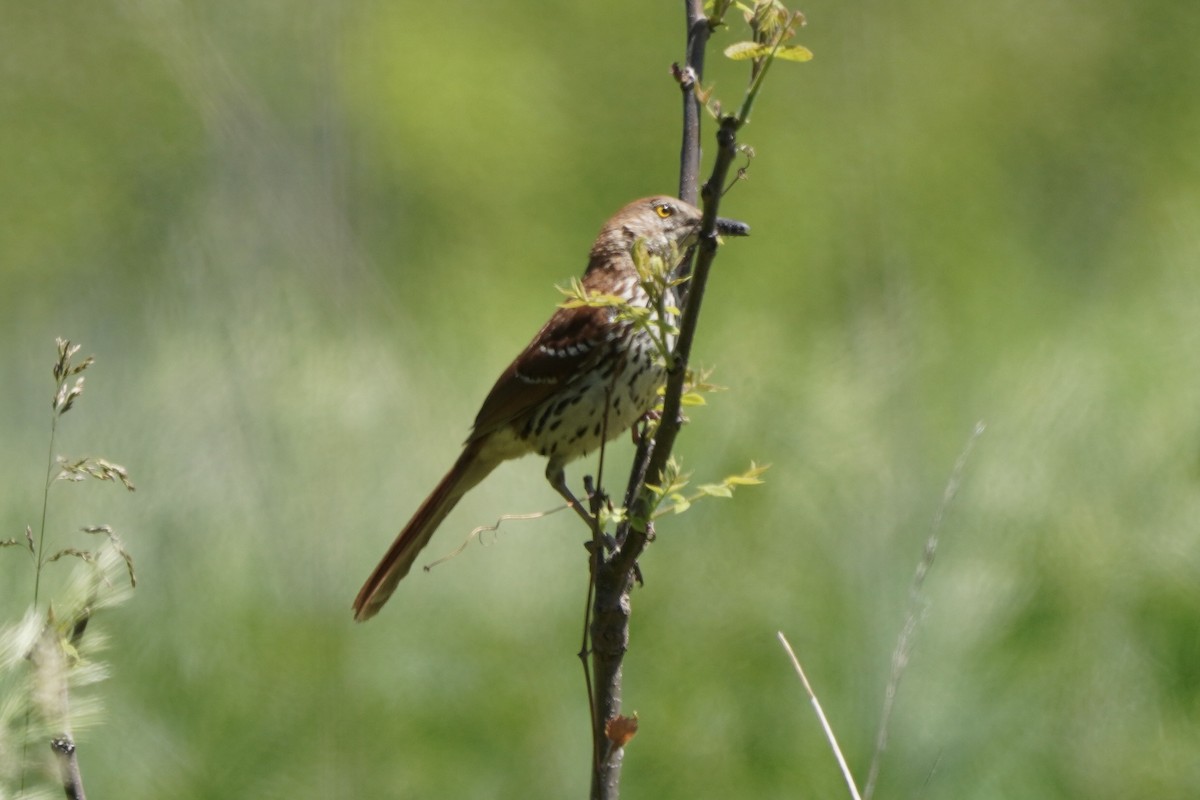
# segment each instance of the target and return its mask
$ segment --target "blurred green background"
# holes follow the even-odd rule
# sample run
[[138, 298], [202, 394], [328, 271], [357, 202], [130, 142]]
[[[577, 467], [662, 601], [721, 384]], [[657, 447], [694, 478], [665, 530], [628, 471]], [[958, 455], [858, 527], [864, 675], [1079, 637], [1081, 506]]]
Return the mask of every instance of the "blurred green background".
[[[564, 515], [513, 525], [429, 574], [414, 573], [375, 622], [354, 626], [349, 603], [375, 560], [453, 458], [492, 380], [546, 317], [605, 217], [631, 198], [675, 189], [679, 99], [667, 67], [683, 55], [681, 3], [97, 2], [47, 5], [3, 1], [0, 31], [0, 358], [3, 539], [38, 521], [55, 336], [71, 337], [97, 356], [83, 398], [61, 425], [59, 453], [103, 455], [131, 469], [136, 495], [101, 485], [55, 486], [49, 523], [57, 546], [77, 543], [77, 525], [112, 522], [136, 556], [141, 583], [131, 602], [98, 621], [112, 638], [105, 722], [79, 740], [86, 787], [95, 798], [584, 797], [588, 780], [588, 721], [577, 653], [585, 584], [581, 530]], [[694, 413], [679, 453], [704, 481], [770, 461], [768, 484], [661, 523], [637, 593], [624, 701], [643, 721], [624, 763], [627, 798], [846, 796], [836, 766], [774, 632], [790, 636], [859, 776], [864, 779], [909, 583], [953, 466], [977, 421], [985, 422], [945, 518], [923, 624], [898, 696], [878, 797], [975, 798], [1200, 797], [1200, 231], [1200, 14], [1179, 0], [889, 4], [806, 2], [813, 63], [776, 67], [744, 138], [758, 156], [722, 209], [753, 224], [754, 235], [723, 250], [711, 285], [696, 354], [728, 390]], [[556, 505], [531, 459], [505, 466], [460, 506], [427, 552], [446, 554], [478, 523]], [[0, 612], [16, 620], [31, 598], [30, 563], [13, 549], [0, 554]], [[715, 38], [708, 77], [727, 104], [736, 103], [745, 67], [718, 58], [731, 33]], [[625, 439], [609, 452], [614, 475], [629, 461]]]

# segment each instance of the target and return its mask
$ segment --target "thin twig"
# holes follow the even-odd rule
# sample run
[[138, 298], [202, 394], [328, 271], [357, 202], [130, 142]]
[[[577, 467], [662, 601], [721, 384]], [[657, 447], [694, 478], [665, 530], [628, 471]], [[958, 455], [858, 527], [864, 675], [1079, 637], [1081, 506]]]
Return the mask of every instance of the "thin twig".
[[445, 555], [430, 562], [422, 567], [423, 571], [427, 572], [443, 563], [459, 556], [473, 541], [478, 540], [482, 542], [482, 534], [490, 532], [497, 533], [504, 522], [515, 521], [526, 521], [538, 519], [567, 510], [569, 506], [565, 504], [545, 511], [516, 514], [504, 514], [498, 517], [493, 524], [478, 526], [471, 530], [459, 546]]
[[40, 580], [44, 564], [46, 524], [48, 509], [48, 501], [50, 489], [54, 482], [53, 469], [55, 464], [54, 447], [59, 414], [56, 409], [52, 416], [48, 446], [46, 474], [43, 489], [43, 503], [39, 526], [33, 600], [35, 609], [39, 600]]
[[596, 696], [589, 661], [592, 650], [589, 639], [592, 633], [592, 612], [598, 573], [604, 561], [604, 542], [600, 525], [600, 513], [604, 499], [603, 478], [608, 432], [610, 401], [617, 375], [614, 371], [612, 382], [605, 388], [605, 399], [595, 490], [585, 482], [589, 496], [589, 508], [592, 518], [592, 537], [588, 551], [589, 571], [581, 645], [578, 655], [583, 669], [591, 726], [593, 750], [592, 769], [593, 775], [599, 774], [601, 762], [608, 756], [601, 756], [601, 745], [604, 739], [602, 722], [596, 703]]
[[788, 655], [808, 695], [837, 760], [852, 797], [856, 800], [862, 800], [854, 780], [831, 727], [799, 661], [790, 644], [782, 632], [777, 632], [777, 636]]
[[595, 588], [595, 577], [601, 554], [594, 547], [589, 553], [589, 578], [585, 600], [585, 610], [581, 646], [578, 655], [582, 664], [592, 735], [592, 766], [593, 774], [598, 773], [600, 762], [599, 752], [600, 742], [597, 732], [598, 728], [596, 703], [589, 661], [590, 652], [589, 639], [591, 624], [591, 613]]

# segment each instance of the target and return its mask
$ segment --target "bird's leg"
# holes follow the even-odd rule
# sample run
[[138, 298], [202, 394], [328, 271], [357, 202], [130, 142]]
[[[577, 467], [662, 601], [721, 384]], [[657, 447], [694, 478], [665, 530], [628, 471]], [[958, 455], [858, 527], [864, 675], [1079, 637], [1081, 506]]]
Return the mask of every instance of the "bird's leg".
[[[566, 484], [564, 471], [561, 467], [555, 468], [551, 466], [546, 469], [546, 476], [549, 483], [567, 502], [587, 524], [593, 535], [593, 540], [586, 545], [590, 548], [596, 547], [597, 543], [601, 543], [611, 551], [617, 546], [614, 539], [603, 532], [600, 528], [598, 515], [591, 514], [574, 495]], [[589, 497], [594, 496], [589, 488]]]
[[[592, 476], [584, 475], [584, 486], [586, 494], [589, 499], [589, 506], [592, 517], [598, 521], [602, 509], [606, 506], [611, 512], [612, 504], [605, 490], [596, 488]], [[616, 541], [609, 533], [593, 529], [594, 535], [598, 533], [606, 549], [611, 552], [616, 550]]]
[[592, 475], [584, 475], [583, 480], [585, 496], [588, 498], [588, 502], [589, 511], [593, 517], [598, 516], [600, 508], [600, 503], [601, 499], [596, 491]]
[[611, 500], [605, 491], [601, 488], [597, 489], [593, 478], [589, 475], [585, 475], [583, 480], [584, 484], [585, 492], [589, 500], [589, 509], [593, 516], [598, 516], [606, 506], [611, 512], [612, 508]]
[[598, 537], [599, 533], [598, 520], [581, 504], [568, 487], [565, 478], [565, 472], [561, 467], [552, 463], [546, 469], [546, 478], [551, 485], [567, 502], [585, 522]]
[[661, 410], [653, 408], [644, 413], [638, 421], [630, 428], [632, 440], [635, 446], [639, 446], [642, 440], [646, 439], [651, 433], [652, 429], [651, 425], [656, 425], [661, 419]]

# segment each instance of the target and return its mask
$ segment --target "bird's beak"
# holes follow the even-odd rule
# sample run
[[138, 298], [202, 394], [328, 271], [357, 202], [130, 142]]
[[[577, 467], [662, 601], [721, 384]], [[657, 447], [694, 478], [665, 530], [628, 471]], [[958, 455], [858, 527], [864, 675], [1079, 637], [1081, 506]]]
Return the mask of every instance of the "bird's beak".
[[716, 232], [722, 235], [735, 236], [748, 236], [750, 231], [749, 225], [740, 221], [724, 218], [716, 218]]

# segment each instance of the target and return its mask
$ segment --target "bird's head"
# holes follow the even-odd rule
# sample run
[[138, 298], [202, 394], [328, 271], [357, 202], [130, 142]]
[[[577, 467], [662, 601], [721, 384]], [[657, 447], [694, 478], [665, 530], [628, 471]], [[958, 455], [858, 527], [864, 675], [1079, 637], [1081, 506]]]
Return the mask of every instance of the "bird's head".
[[[673, 197], [663, 195], [644, 198], [630, 203], [615, 214], [604, 226], [593, 249], [593, 255], [618, 249], [627, 251], [640, 239], [649, 251], [666, 256], [674, 245], [679, 250], [693, 243], [700, 229], [702, 217], [701, 210], [688, 203]], [[749, 234], [749, 225], [732, 219], [716, 218], [716, 232], [723, 235], [744, 236]]]

